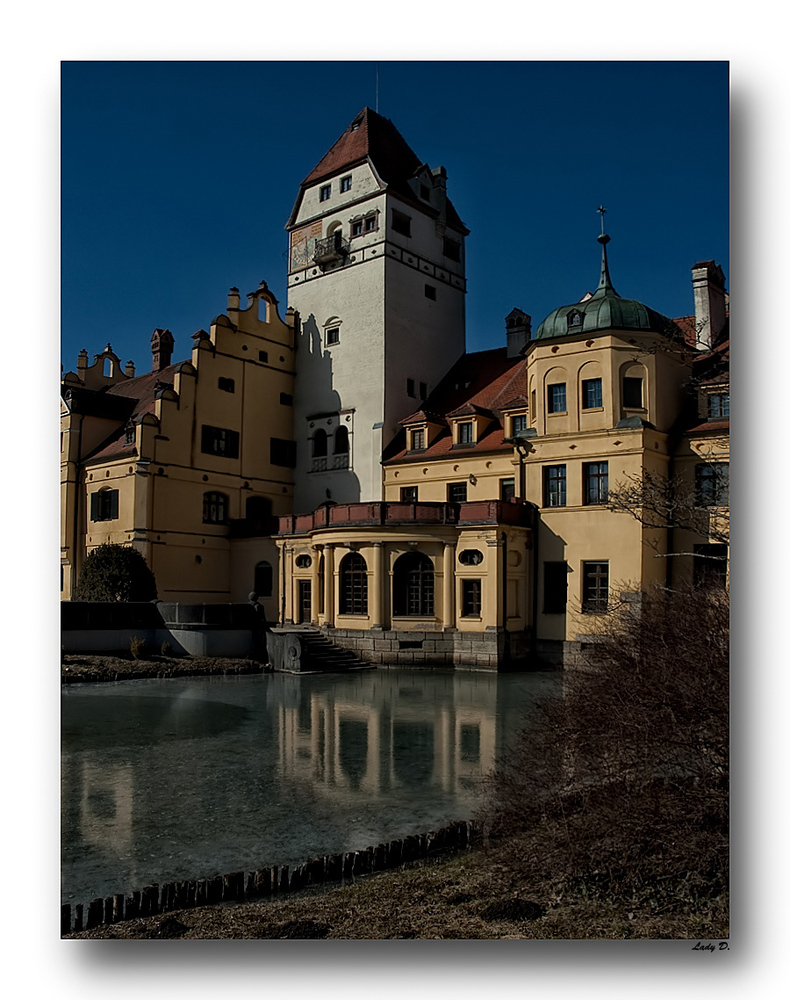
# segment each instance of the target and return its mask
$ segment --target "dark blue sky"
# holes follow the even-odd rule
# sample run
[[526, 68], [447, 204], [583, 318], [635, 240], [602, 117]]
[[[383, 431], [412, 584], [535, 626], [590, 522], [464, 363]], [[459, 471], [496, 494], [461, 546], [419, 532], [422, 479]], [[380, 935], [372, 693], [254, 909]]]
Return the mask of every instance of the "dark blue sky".
[[[728, 66], [722, 62], [380, 62], [378, 110], [392, 120], [422, 161], [447, 167], [449, 194], [471, 234], [467, 241], [467, 344], [472, 351], [504, 344], [504, 317], [516, 305], [532, 314], [534, 328], [554, 307], [574, 301], [596, 286], [599, 270], [599, 203], [605, 205], [611, 271], [616, 290], [672, 317], [693, 312], [689, 269], [698, 260], [716, 258], [728, 273]], [[73, 370], [81, 347], [92, 356], [110, 342], [123, 361], [134, 359], [140, 372], [150, 369], [149, 340], [154, 327], [169, 327], [176, 339], [175, 359], [189, 357], [192, 334], [225, 310], [229, 286], [251, 292], [264, 277], [286, 311], [286, 222], [302, 180], [364, 105], [376, 106], [376, 63], [363, 62], [66, 62], [62, 70], [62, 325], [64, 370]]]

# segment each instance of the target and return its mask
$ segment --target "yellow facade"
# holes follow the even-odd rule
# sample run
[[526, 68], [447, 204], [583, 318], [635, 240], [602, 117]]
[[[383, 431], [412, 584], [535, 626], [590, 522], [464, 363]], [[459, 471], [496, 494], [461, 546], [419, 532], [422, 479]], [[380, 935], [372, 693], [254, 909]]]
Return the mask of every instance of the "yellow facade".
[[109, 346], [90, 368], [83, 358], [76, 372], [64, 377], [62, 415], [62, 597], [69, 600], [84, 556], [101, 543], [130, 544], [142, 552], [155, 574], [160, 600], [195, 602], [245, 601], [256, 585], [256, 566], [267, 562], [272, 569], [258, 574], [271, 580], [269, 592], [263, 592], [266, 613], [275, 617], [277, 606], [276, 548], [271, 539], [272, 518], [290, 511], [293, 488], [292, 404], [294, 389], [293, 316], [281, 321], [274, 298], [263, 283], [242, 310], [235, 288], [229, 295], [227, 312], [193, 337], [192, 359], [143, 376], [123, 372]]

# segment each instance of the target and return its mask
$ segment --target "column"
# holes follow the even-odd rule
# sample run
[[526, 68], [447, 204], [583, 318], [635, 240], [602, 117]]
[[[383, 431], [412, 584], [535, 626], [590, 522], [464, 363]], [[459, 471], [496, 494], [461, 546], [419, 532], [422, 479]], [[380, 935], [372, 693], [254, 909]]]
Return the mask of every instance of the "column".
[[454, 629], [456, 624], [455, 579], [455, 564], [456, 542], [445, 542], [443, 552], [443, 629]]
[[313, 624], [318, 624], [319, 618], [319, 569], [322, 546], [318, 545], [311, 546], [312, 564], [311, 599], [311, 619]]
[[284, 569], [284, 573], [282, 582], [284, 597], [284, 624], [293, 624], [293, 546], [286, 543], [283, 547], [282, 554]]
[[335, 614], [334, 601], [335, 574], [334, 559], [334, 552], [335, 546], [327, 543], [324, 548], [324, 585], [325, 589], [324, 594], [324, 625], [328, 627], [333, 627]]
[[504, 625], [503, 608], [504, 595], [502, 593], [502, 554], [503, 544], [501, 540], [495, 537], [486, 540], [487, 549], [486, 562], [486, 574], [483, 587], [483, 618], [486, 628], [496, 627], [500, 628]]
[[371, 622], [371, 628], [380, 629], [384, 626], [382, 610], [384, 580], [383, 571], [384, 567], [383, 550], [383, 543], [379, 541], [373, 544], [372, 574], [369, 578], [368, 588], [369, 611]]

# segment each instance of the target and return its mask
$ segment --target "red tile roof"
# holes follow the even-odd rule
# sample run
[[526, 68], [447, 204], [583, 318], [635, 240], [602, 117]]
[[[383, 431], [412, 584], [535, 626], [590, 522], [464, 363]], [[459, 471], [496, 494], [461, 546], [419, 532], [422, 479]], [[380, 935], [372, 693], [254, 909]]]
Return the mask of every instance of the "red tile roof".
[[[385, 464], [403, 461], [421, 461], [445, 457], [452, 453], [460, 456], [498, 450], [511, 450], [512, 446], [504, 442], [504, 432], [501, 423], [502, 410], [517, 398], [526, 399], [526, 366], [523, 358], [508, 358], [506, 347], [463, 355], [427, 399], [423, 412], [448, 415], [459, 412], [483, 413], [494, 420], [484, 430], [476, 444], [466, 447], [453, 447], [450, 426], [440, 432], [428, 448], [413, 455], [407, 454], [405, 432], [400, 432], [387, 448], [384, 457]], [[416, 413], [403, 420], [402, 424], [415, 422]]]
[[[153, 413], [157, 389], [160, 383], [172, 389], [175, 374], [182, 361], [164, 368], [157, 372], [153, 372], [115, 384], [100, 393], [104, 396], [125, 397], [136, 400], [131, 418], [136, 424], [145, 413]], [[125, 444], [125, 425], [120, 425], [106, 440], [85, 458], [90, 461], [107, 460], [133, 455], [137, 452], [135, 446]]]
[[[334, 175], [368, 159], [386, 186], [406, 200], [430, 214], [437, 214], [429, 206], [417, 202], [407, 182], [425, 165], [414, 152], [391, 121], [365, 106], [302, 183], [301, 190], [323, 179]], [[468, 232], [448, 197], [446, 205], [447, 224], [464, 233]], [[294, 222], [296, 211], [295, 207], [289, 224]]]

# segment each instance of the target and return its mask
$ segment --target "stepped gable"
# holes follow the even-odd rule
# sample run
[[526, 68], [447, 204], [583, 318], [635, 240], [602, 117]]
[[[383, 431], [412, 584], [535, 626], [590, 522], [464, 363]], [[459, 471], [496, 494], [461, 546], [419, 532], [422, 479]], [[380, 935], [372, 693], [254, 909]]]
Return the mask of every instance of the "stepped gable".
[[452, 435], [448, 418], [451, 414], [480, 413], [493, 421], [474, 445], [462, 450], [463, 455], [500, 450], [510, 451], [512, 446], [504, 442], [504, 432], [501, 420], [502, 410], [515, 400], [525, 400], [527, 391], [526, 380], [526, 369], [523, 358], [508, 358], [506, 347], [463, 355], [427, 399], [422, 410], [406, 418], [401, 424], [417, 422], [421, 413], [438, 424], [437, 414], [445, 426], [428, 448], [417, 455], [407, 455], [405, 431], [401, 431], [391, 443], [384, 456], [385, 463], [404, 461], [420, 462], [449, 454], [452, 447]]
[[[393, 123], [368, 107], [364, 107], [302, 183], [300, 190], [368, 160], [387, 188], [428, 214], [437, 215], [436, 211], [423, 203], [418, 203], [407, 183], [424, 165], [405, 140]], [[446, 203], [448, 224], [466, 235], [468, 231], [448, 198]], [[294, 223], [296, 207], [289, 223]]]
[[[129, 416], [136, 424], [145, 413], [153, 413], [157, 391], [163, 387], [173, 388], [175, 374], [183, 362], [179, 362], [166, 367], [158, 371], [145, 374], [111, 386], [96, 395], [103, 397], [124, 397], [135, 402]], [[86, 457], [86, 461], [102, 460], [136, 454], [135, 445], [126, 445], [125, 425], [121, 425], [113, 431], [103, 443]], [[106, 402], [111, 405], [109, 398]]]

